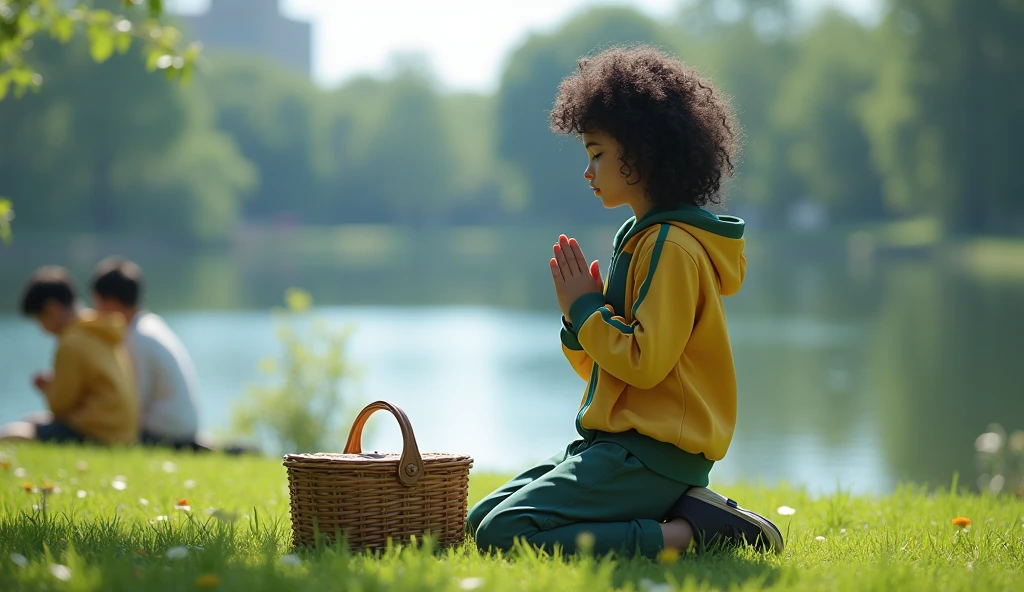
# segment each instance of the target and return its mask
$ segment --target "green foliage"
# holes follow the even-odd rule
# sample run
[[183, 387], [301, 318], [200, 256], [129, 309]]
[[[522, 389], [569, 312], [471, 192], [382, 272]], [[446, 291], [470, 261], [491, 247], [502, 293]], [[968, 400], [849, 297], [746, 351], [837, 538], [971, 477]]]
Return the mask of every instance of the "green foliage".
[[901, 209], [940, 215], [950, 231], [962, 233], [981, 229], [1004, 234], [1019, 234], [1024, 228], [1024, 174], [1016, 161], [1024, 150], [1024, 138], [1019, 131], [1024, 125], [1024, 62], [1017, 58], [1024, 50], [1024, 3], [1017, 1], [996, 2], [909, 0], [890, 0], [891, 9], [879, 31], [879, 48], [886, 59], [879, 61], [876, 82], [863, 107], [863, 124], [871, 140], [873, 159], [884, 177], [887, 198]]
[[[45, 33], [61, 43], [67, 43], [83, 30], [89, 43], [89, 56], [100, 64], [116, 54], [126, 54], [135, 42], [142, 46], [147, 56], [147, 66], [150, 71], [161, 70], [171, 79], [188, 81], [200, 51], [197, 43], [182, 48], [183, 39], [179, 30], [159, 22], [163, 12], [163, 0], [100, 0], [101, 9], [83, 3], [71, 8], [70, 3], [59, 0], [0, 0], [0, 100], [4, 99], [13, 85], [15, 96], [21, 97], [27, 89], [38, 90], [45, 78], [30, 65], [28, 55], [34, 46], [36, 36]], [[131, 8], [144, 2], [147, 8], [143, 14]]]
[[[782, 79], [767, 122], [773, 129], [768, 132], [787, 137], [788, 150], [782, 153], [775, 165], [789, 170], [798, 177], [809, 198], [825, 205], [836, 215], [846, 219], [883, 218], [885, 213], [880, 176], [871, 161], [869, 140], [861, 124], [859, 108], [874, 80], [874, 70], [880, 58], [873, 33], [852, 18], [834, 10], [828, 10], [803, 37], [793, 66]], [[860, 51], [849, 51], [857, 46]]]
[[296, 213], [302, 219], [316, 219], [311, 213], [323, 184], [322, 161], [334, 161], [334, 154], [324, 153], [317, 124], [326, 116], [311, 81], [296, 73], [290, 72], [251, 56], [221, 54], [211, 57], [209, 68], [196, 78], [196, 84], [204, 89], [210, 100], [212, 123], [219, 131], [232, 139], [244, 157], [258, 174], [239, 213], [250, 219], [266, 219], [282, 213]]
[[347, 432], [342, 425], [353, 420], [358, 409], [352, 407], [352, 385], [357, 369], [348, 361], [345, 349], [352, 329], [348, 327], [340, 330], [334, 329], [321, 320], [314, 320], [306, 326], [306, 316], [312, 309], [312, 300], [308, 293], [293, 288], [286, 295], [286, 309], [274, 312], [279, 316], [278, 337], [284, 350], [280, 363], [269, 358], [261, 363], [261, 370], [268, 374], [280, 376], [280, 382], [269, 386], [255, 386], [248, 388], [243, 400], [233, 407], [232, 429], [242, 436], [253, 437], [260, 443], [273, 442], [275, 451], [287, 453], [341, 450]]
[[12, 204], [9, 200], [0, 198], [0, 240], [8, 244], [12, 241], [11, 222], [14, 217], [14, 212]]
[[[402, 68], [390, 84], [390, 90], [384, 98], [382, 118], [365, 150], [361, 164], [368, 170], [376, 172], [367, 184], [372, 186], [380, 201], [385, 204], [392, 219], [410, 225], [429, 219], [448, 208], [451, 192], [451, 181], [456, 171], [448, 136], [444, 123], [438, 94], [431, 86], [429, 80], [411, 69]], [[423, 194], [425, 187], [433, 199], [425, 200]], [[383, 175], [378, 173], [389, 168], [391, 174]]]
[[19, 227], [32, 230], [146, 233], [153, 237], [169, 237], [199, 242], [223, 239], [239, 218], [242, 198], [256, 183], [256, 171], [239, 153], [233, 139], [213, 128], [213, 114], [203, 88], [170, 85], [144, 72], [142, 49], [136, 48], [96, 65], [88, 55], [85, 39], [74, 39], [66, 45], [40, 38], [33, 51], [36, 66], [50, 81], [32, 100], [0, 102], [0, 136], [11, 141], [0, 142], [0, 191], [18, 201]]

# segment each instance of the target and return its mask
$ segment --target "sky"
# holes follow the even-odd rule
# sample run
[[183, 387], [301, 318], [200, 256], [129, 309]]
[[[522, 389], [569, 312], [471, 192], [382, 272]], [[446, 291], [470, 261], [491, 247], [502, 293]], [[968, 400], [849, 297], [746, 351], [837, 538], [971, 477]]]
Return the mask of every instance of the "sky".
[[[497, 88], [506, 58], [531, 32], [552, 30], [581, 10], [599, 5], [630, 5], [654, 17], [667, 17], [680, 5], [678, 0], [281, 0], [282, 11], [287, 17], [313, 22], [313, 78], [319, 85], [334, 86], [356, 75], [384, 71], [395, 53], [420, 53], [427, 57], [440, 86], [451, 91], [490, 92]], [[797, 0], [797, 5], [811, 10], [825, 4], [835, 4], [868, 22], [877, 16], [879, 0]], [[211, 0], [172, 0], [165, 2], [173, 11], [192, 14], [205, 11]]]

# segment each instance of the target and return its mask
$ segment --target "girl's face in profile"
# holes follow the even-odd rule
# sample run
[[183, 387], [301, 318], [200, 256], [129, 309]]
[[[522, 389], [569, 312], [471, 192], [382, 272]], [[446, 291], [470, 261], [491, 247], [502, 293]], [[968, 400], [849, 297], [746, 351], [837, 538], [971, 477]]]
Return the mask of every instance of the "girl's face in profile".
[[636, 172], [629, 178], [623, 176], [622, 171], [623, 164], [619, 158], [621, 151], [619, 143], [612, 136], [600, 131], [583, 133], [583, 142], [589, 158], [588, 166], [584, 174], [596, 196], [601, 200], [604, 207], [609, 209], [628, 204], [639, 219], [650, 207], [640, 184], [635, 182]]

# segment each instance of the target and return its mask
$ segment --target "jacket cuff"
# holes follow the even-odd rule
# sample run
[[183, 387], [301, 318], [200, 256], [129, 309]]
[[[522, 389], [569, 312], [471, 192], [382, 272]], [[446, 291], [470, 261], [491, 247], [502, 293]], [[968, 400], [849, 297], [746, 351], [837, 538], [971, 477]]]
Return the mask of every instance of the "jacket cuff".
[[560, 340], [563, 345], [570, 350], [579, 351], [584, 350], [578, 339], [571, 324], [562, 315], [562, 327], [560, 331]]
[[578, 334], [586, 321], [595, 311], [605, 306], [605, 299], [603, 294], [599, 292], [591, 292], [581, 296], [571, 304], [569, 314], [569, 320], [574, 328], [574, 332]]

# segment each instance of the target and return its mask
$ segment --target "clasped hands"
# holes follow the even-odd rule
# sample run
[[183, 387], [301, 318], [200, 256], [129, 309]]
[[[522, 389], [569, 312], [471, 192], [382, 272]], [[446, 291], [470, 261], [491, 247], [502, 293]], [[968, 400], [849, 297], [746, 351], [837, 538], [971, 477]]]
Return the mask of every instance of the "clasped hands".
[[589, 266], [576, 239], [567, 237], [563, 234], [559, 236], [559, 242], [553, 246], [553, 256], [549, 263], [554, 283], [558, 303], [561, 311], [566, 320], [570, 320], [569, 310], [571, 306], [579, 297], [592, 292], [603, 293], [603, 281], [601, 277], [598, 260], [593, 261]]

